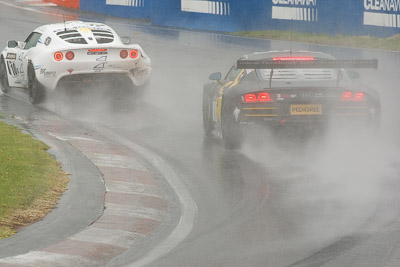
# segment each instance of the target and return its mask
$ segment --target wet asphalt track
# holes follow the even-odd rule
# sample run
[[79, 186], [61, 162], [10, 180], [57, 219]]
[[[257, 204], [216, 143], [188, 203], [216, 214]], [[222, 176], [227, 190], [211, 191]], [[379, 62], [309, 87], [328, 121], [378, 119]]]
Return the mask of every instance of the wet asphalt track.
[[[56, 95], [39, 107], [31, 107], [24, 92], [18, 90], [0, 98], [0, 113], [14, 114], [36, 126], [55, 117], [66, 120], [90, 133], [101, 135], [111, 141], [126, 140], [142, 146], [164, 160], [175, 172], [198, 206], [190, 234], [161, 258], [154, 257], [150, 266], [317, 266], [325, 264], [329, 266], [394, 266], [398, 265], [400, 255], [398, 211], [399, 169], [399, 144], [400, 122], [398, 115], [399, 53], [293, 44], [293, 49], [313, 49], [330, 53], [340, 58], [351, 57], [379, 58], [380, 66], [378, 73], [363, 71], [365, 82], [380, 89], [383, 109], [381, 136], [379, 140], [364, 139], [363, 134], [350, 135], [339, 132], [330, 134], [323, 140], [304, 142], [257, 137], [240, 151], [227, 151], [221, 145], [219, 139], [205, 140], [202, 133], [201, 104], [202, 86], [210, 73], [221, 70], [225, 73], [236, 57], [249, 52], [290, 48], [288, 43], [243, 39], [215, 34], [154, 28], [144, 24], [129, 24], [127, 20], [112, 19], [83, 14], [80, 19], [103, 20], [123, 35], [130, 35], [143, 47], [152, 59], [154, 68], [149, 92], [139, 102], [121, 91], [110, 96], [104, 88], [88, 88], [80, 95]], [[108, 264], [112, 266], [126, 265], [136, 261], [166, 239], [177, 224], [181, 214], [181, 205], [166, 181], [161, 185], [171, 194], [167, 224], [162, 225], [148, 236], [148, 240], [112, 259]], [[60, 20], [60, 17], [52, 17], [1, 6], [0, 21], [0, 44], [12, 39], [23, 40], [35, 26]], [[80, 231], [82, 227], [72, 226], [70, 231]]]

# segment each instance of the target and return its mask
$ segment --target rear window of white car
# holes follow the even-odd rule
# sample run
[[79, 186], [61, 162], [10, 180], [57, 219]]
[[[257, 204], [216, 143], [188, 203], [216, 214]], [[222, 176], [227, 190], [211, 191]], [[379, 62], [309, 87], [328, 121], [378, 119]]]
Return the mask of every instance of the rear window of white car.
[[[65, 30], [67, 31], [58, 32], [57, 35], [63, 40], [69, 43], [76, 44], [87, 44], [87, 41], [83, 35], [77, 30]], [[92, 32], [94, 37], [98, 44], [111, 43], [114, 39], [114, 35], [111, 31], [105, 30], [91, 29], [91, 33]]]
[[76, 30], [65, 30], [67, 31], [58, 32], [57, 35], [63, 40], [69, 43], [78, 44], [87, 44], [87, 42], [80, 33]]
[[92, 31], [96, 39], [96, 40], [99, 44], [106, 43], [110, 43], [114, 40], [114, 36], [112, 32], [105, 30], [96, 30], [92, 29]]

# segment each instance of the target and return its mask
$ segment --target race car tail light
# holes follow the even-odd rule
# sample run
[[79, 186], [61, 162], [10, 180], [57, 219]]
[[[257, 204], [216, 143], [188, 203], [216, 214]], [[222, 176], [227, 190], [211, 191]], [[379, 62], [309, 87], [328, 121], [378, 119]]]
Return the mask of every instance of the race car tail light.
[[129, 54], [132, 59], [133, 59], [137, 58], [138, 54], [138, 51], [134, 49], [132, 50], [131, 50]]
[[273, 61], [313, 61], [314, 59], [314, 57], [275, 57], [274, 56]]
[[346, 92], [342, 92], [341, 99], [343, 101], [350, 101], [361, 102], [365, 100], [365, 94], [362, 92], [358, 92], [344, 91]]
[[244, 102], [248, 103], [252, 102], [256, 102], [257, 101], [257, 97], [256, 94], [245, 94], [244, 98]]
[[352, 97], [352, 92], [343, 92], [341, 98], [342, 101], [351, 101]]
[[364, 101], [365, 97], [364, 93], [363, 92], [359, 92], [354, 94], [353, 95], [353, 101]]
[[74, 58], [74, 53], [72, 51], [68, 51], [65, 56], [67, 60], [73, 60]]
[[257, 100], [260, 102], [271, 102], [272, 100], [270, 94], [266, 92], [262, 92], [264, 93], [259, 93], [257, 97]]
[[265, 102], [272, 102], [273, 100], [271, 96], [268, 92], [262, 92], [257, 94], [253, 93], [249, 93], [244, 95], [243, 100], [244, 103], [248, 103]]
[[61, 61], [63, 58], [63, 53], [61, 52], [56, 52], [54, 55], [54, 59], [57, 61]]
[[121, 58], [123, 59], [127, 58], [128, 54], [128, 51], [126, 50], [121, 50], [120, 55]]

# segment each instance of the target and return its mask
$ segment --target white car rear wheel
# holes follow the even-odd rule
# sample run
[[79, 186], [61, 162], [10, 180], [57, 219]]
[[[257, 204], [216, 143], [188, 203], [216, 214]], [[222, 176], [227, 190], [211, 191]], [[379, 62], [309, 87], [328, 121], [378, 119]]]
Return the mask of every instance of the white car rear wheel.
[[44, 92], [43, 87], [39, 82], [36, 77], [35, 71], [32, 63], [29, 63], [28, 68], [28, 89], [29, 99], [32, 104], [38, 104], [42, 102], [44, 97]]
[[4, 93], [8, 92], [10, 88], [9, 85], [7, 73], [7, 70], [4, 58], [2, 57], [1, 56], [0, 63], [0, 79], [1, 89]]

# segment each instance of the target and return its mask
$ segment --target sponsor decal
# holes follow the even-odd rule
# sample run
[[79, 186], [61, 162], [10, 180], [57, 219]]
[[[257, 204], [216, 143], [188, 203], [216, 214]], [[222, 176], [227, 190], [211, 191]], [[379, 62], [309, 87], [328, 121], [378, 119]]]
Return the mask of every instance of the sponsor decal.
[[47, 46], [51, 43], [52, 39], [49, 37], [48, 36], [45, 40], [44, 44]]
[[87, 34], [91, 32], [91, 29], [86, 27], [82, 28], [81, 26], [79, 29], [78, 27], [78, 31], [79, 31], [83, 33]]
[[107, 56], [103, 56], [101, 57], [96, 59], [96, 61], [100, 62], [102, 62], [98, 64], [93, 67], [93, 70], [96, 72], [100, 72], [104, 70], [105, 66], [108, 62], [107, 61]]
[[145, 0], [106, 0], [106, 5], [113, 5], [122, 6], [139, 7], [144, 7], [145, 5]]
[[[67, 25], [67, 30], [72, 30], [83, 31], [100, 30], [110, 30], [110, 28], [106, 27], [104, 26], [106, 25], [101, 26], [97, 25], [89, 28], [87, 27], [82, 27], [82, 25], [74, 25], [76, 26]], [[63, 32], [65, 31], [65, 28], [60, 28], [53, 31], [54, 33]]]
[[400, 0], [364, 0], [364, 6], [365, 10], [385, 11], [390, 11], [399, 12], [400, 8]]
[[272, 0], [272, 19], [285, 20], [305, 21], [314, 22], [318, 21], [318, 15], [317, 0]]
[[290, 105], [290, 114], [293, 115], [321, 115], [322, 113], [322, 105], [317, 104], [315, 105], [312, 104], [308, 105], [294, 104], [296, 105]]
[[303, 98], [310, 98], [315, 97], [315, 93], [311, 92], [302, 92], [304, 93], [300, 93], [299, 96]]
[[47, 71], [44, 73], [44, 77], [46, 78], [49, 78], [56, 77], [56, 71]]
[[230, 14], [230, 3], [219, 1], [197, 0], [181, 0], [181, 11], [186, 12], [204, 13], [208, 14], [221, 15], [229, 16]]
[[57, 76], [56, 75], [56, 71], [47, 71], [46, 68], [41, 68], [40, 70], [40, 74], [44, 76], [45, 78], [49, 78]]
[[7, 59], [12, 60], [16, 60], [17, 56], [16, 53], [7, 53], [6, 58]]
[[87, 55], [106, 55], [109, 53], [106, 51], [91, 51], [87, 52]]
[[72, 74], [73, 71], [75, 71], [71, 68], [66, 70], [70, 73], [68, 74]]
[[295, 98], [297, 97], [297, 94], [277, 94], [277, 100], [281, 100]]
[[364, 0], [364, 15], [363, 24], [366, 25], [372, 26], [385, 27], [400, 28], [400, 0]]

